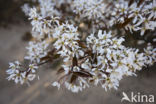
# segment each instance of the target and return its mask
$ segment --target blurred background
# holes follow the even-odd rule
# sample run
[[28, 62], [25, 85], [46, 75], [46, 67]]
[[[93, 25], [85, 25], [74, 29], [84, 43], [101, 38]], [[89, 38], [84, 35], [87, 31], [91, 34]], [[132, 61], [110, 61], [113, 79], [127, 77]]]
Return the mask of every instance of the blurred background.
[[[144, 94], [151, 95], [151, 94], [156, 96], [156, 65], [147, 68], [137, 73], [138, 77], [126, 77], [120, 81], [120, 86], [118, 90], [106, 91], [100, 87], [94, 87], [87, 89], [82, 92], [77, 93], [73, 93], [63, 88], [59, 90], [55, 87], [51, 86], [51, 82], [53, 82], [56, 78], [55, 73], [54, 67], [49, 67], [45, 66], [41, 67], [38, 74], [40, 75], [40, 80], [36, 80], [32, 82], [30, 86], [26, 85], [17, 85], [11, 81], [7, 81], [7, 76], [5, 72], [8, 67], [8, 63], [13, 61], [18, 60], [22, 61], [25, 54], [27, 53], [25, 48], [28, 44], [28, 42], [31, 38], [30, 30], [31, 32], [31, 26], [21, 9], [21, 7], [25, 2], [29, 2], [29, 0], [0, 0], [0, 104], [129, 104], [126, 102], [121, 103], [122, 93], [124, 90], [128, 95], [132, 92]], [[138, 104], [149, 104], [147, 103], [135, 103]], [[133, 44], [133, 41], [129, 42]]]

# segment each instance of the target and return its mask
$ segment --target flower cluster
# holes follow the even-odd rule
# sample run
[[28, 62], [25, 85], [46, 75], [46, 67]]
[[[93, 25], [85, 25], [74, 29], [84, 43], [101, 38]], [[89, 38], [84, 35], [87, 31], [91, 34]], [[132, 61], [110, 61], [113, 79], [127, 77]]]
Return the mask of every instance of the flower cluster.
[[[149, 56], [151, 55], [146, 56], [144, 53], [140, 53], [139, 50], [131, 48], [127, 48], [121, 44], [124, 40], [125, 39], [121, 38], [112, 37], [111, 32], [107, 33], [104, 30], [104, 34], [100, 29], [98, 33], [96, 38], [94, 34], [92, 34], [86, 38], [87, 42], [86, 48], [90, 50], [87, 50], [83, 49], [84, 53], [86, 53], [86, 51], [90, 51], [87, 54], [80, 58], [74, 57], [73, 58], [72, 63], [75, 63], [73, 64], [63, 65], [63, 66], [65, 73], [64, 77], [66, 77], [67, 81], [65, 81], [65, 87], [70, 90], [74, 92], [82, 91], [82, 89], [83, 89], [90, 86], [90, 83], [94, 83], [94, 85], [101, 85], [105, 90], [113, 88], [117, 89], [119, 85], [119, 81], [121, 80], [123, 76], [130, 76], [135, 75], [135, 71], [143, 69], [141, 68], [147, 65], [145, 64], [149, 64], [147, 60], [148, 60], [154, 63], [155, 59], [151, 59], [151, 58], [155, 58], [155, 56]], [[61, 81], [65, 79], [62, 79], [57, 82], [53, 82], [53, 86], [58, 86], [56, 87], [60, 88]]]
[[54, 38], [57, 39], [55, 43], [54, 42], [54, 47], [55, 47], [58, 53], [59, 54], [63, 57], [66, 57], [64, 61], [66, 61], [72, 57], [77, 56], [75, 57], [83, 56], [84, 53], [83, 52], [80, 48], [79, 43], [78, 45], [78, 41], [81, 39], [79, 39], [79, 35], [77, 30], [78, 29], [74, 27], [74, 26], [67, 23], [65, 24], [63, 24], [59, 26], [56, 28], [55, 29], [53, 35]]
[[[135, 31], [140, 31], [140, 35], [144, 35], [145, 31], [150, 30], [154, 30], [156, 26], [155, 24], [156, 24], [155, 20], [156, 18], [156, 12], [155, 7], [156, 9], [156, 4], [155, 0], [152, 1], [154, 2], [150, 2], [150, 0], [145, 0], [142, 4], [141, 2], [137, 2], [130, 0], [118, 0], [114, 1], [94, 0], [74, 0], [73, 4], [74, 10], [74, 12], [78, 14], [82, 17], [86, 17], [89, 19], [95, 19], [95, 22], [100, 21], [95, 25], [99, 25], [102, 27], [106, 27], [106, 23], [107, 25], [107, 27], [112, 27], [115, 25], [120, 25], [127, 30], [128, 30], [132, 33]], [[105, 22], [105, 24], [101, 24], [100, 22]]]
[[[38, 13], [36, 8], [33, 8], [30, 10], [29, 17], [30, 15], [29, 19], [32, 20], [31, 23], [33, 27], [32, 30], [33, 34], [33, 38], [34, 36], [37, 40], [41, 40], [41, 39], [46, 37], [47, 35], [50, 36], [51, 36], [51, 34], [53, 27], [55, 27], [56, 24], [57, 26], [58, 20], [57, 21], [58, 17], [53, 17], [53, 15], [50, 17], [45, 18], [44, 15], [42, 15]], [[48, 19], [49, 18], [51, 19]]]
[[36, 77], [36, 74], [35, 73], [38, 68], [39, 67], [33, 64], [29, 64], [28, 70], [27, 68], [26, 70], [22, 67], [21, 63], [20, 63], [17, 61], [13, 62], [15, 63], [9, 63], [9, 69], [6, 71], [9, 76], [7, 79], [10, 80], [14, 80], [16, 84], [17, 83], [18, 83], [22, 84], [26, 82], [31, 81]]
[[56, 3], [52, 2], [52, 0], [39, 0], [40, 6], [40, 15], [41, 13], [42, 17], [55, 16], [61, 15], [60, 14], [58, 10], [54, 8], [55, 4]]
[[114, 6], [115, 6], [111, 15], [112, 15], [114, 19], [112, 19], [111, 23], [112, 23], [111, 25], [119, 23], [125, 25], [125, 27], [123, 28], [125, 28], [131, 32], [136, 31], [140, 31], [140, 35], [144, 35], [145, 31], [148, 30], [154, 30], [156, 26], [155, 23], [156, 25], [154, 14], [155, 13], [154, 9], [156, 6], [155, 0], [152, 1], [154, 2], [150, 2], [147, 0], [144, 3], [140, 4], [136, 2], [135, 2], [131, 4], [129, 4], [129, 1], [120, 0], [117, 2], [115, 2]]
[[49, 44], [47, 43], [45, 42], [47, 41], [44, 41], [40, 42], [29, 42], [29, 47], [26, 47], [28, 51], [28, 54], [27, 52], [28, 56], [25, 56], [25, 59], [30, 60], [32, 62], [39, 63], [41, 58], [45, 57], [46, 56], [48, 52], [48, 48]]
[[26, 47], [28, 51], [27, 56], [25, 56], [25, 59], [30, 61], [30, 64], [26, 67], [17, 61], [15, 63], [11, 63], [7, 73], [9, 75], [8, 80], [13, 80], [17, 83], [23, 83], [31, 81], [37, 76], [36, 72], [39, 66], [50, 61], [52, 62], [58, 59], [63, 59], [63, 62], [59, 70], [58, 68], [57, 74], [60, 78], [56, 81], [52, 83], [53, 86], [57, 86], [59, 90], [63, 85], [69, 90], [73, 92], [78, 92], [83, 90], [91, 86], [100, 86], [106, 90], [113, 88], [117, 89], [119, 85], [119, 81], [125, 76], [131, 76], [135, 75], [136, 71], [140, 71], [143, 67], [147, 67], [149, 65], [153, 65], [156, 61], [156, 48], [149, 43], [142, 51], [136, 48], [132, 48], [124, 46], [123, 44], [126, 38], [123, 37], [119, 34], [128, 34], [127, 31], [133, 34], [137, 31], [141, 31], [140, 35], [144, 34], [146, 30], [154, 30], [156, 25], [155, 24], [156, 15], [155, 12], [155, 1], [145, 0], [142, 2], [136, 2], [133, 0], [128, 1], [128, 0], [84, 0], [38, 0], [38, 4], [36, 7], [30, 8], [27, 3], [23, 8], [23, 9], [31, 21], [32, 27], [32, 34], [33, 38], [28, 47]]
[[87, 17], [89, 19], [98, 19], [102, 17], [105, 11], [104, 11], [106, 8], [106, 6], [103, 2], [103, 0], [74, 0], [73, 7], [74, 8], [75, 8], [74, 12], [77, 13], [79, 13], [81, 17], [84, 17], [82, 18]]

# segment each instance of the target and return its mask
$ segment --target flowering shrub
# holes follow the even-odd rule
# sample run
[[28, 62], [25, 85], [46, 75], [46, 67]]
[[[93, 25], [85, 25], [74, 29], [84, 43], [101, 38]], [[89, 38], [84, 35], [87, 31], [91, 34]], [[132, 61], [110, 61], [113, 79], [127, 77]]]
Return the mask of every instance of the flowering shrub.
[[[142, 51], [138, 49], [124, 46], [123, 43], [125, 40], [121, 34], [125, 34], [128, 32], [131, 34], [135, 34], [137, 31], [142, 37], [147, 31], [151, 31], [155, 30], [156, 24], [156, 4], [155, 0], [142, 0], [138, 1], [132, 0], [38, 0], [37, 3], [36, 7], [30, 7], [29, 4], [25, 4], [22, 9], [29, 18], [31, 20], [33, 41], [29, 42], [29, 46], [25, 48], [29, 51], [25, 57], [25, 58], [30, 64], [26, 67], [16, 60], [14, 63], [9, 63], [9, 69], [5, 72], [9, 75], [8, 80], [13, 80], [17, 83], [23, 84], [29, 82], [33, 80], [37, 77], [36, 72], [40, 66], [45, 63], [52, 62], [58, 59], [64, 59], [60, 69], [58, 71], [58, 75], [61, 78], [51, 84], [56, 87], [57, 85], [58, 89], [64, 85], [65, 87], [73, 92], [81, 91], [86, 88], [95, 85], [95, 86], [99, 85], [106, 90], [112, 88], [117, 89], [119, 85], [119, 81], [125, 76], [131, 76], [135, 75], [136, 71], [140, 71], [143, 67], [147, 67], [149, 65], [153, 65], [156, 61], [156, 48], [149, 43], [147, 45]], [[154, 37], [152, 41], [155, 41]]]

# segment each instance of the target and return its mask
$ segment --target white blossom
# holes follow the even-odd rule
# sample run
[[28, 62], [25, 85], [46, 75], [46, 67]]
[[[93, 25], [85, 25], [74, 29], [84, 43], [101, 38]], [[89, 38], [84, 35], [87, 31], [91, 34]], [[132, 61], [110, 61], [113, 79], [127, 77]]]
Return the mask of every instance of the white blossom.
[[29, 67], [29, 69], [27, 70], [31, 70], [32, 73], [35, 73], [38, 68], [39, 67], [33, 64], [30, 64]]

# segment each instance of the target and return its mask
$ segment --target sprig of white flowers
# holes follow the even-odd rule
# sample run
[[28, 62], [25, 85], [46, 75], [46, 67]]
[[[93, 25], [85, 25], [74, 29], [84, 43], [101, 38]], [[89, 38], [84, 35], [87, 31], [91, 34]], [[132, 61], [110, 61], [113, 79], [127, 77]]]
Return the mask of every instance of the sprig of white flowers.
[[17, 83], [18, 83], [22, 84], [26, 82], [31, 81], [36, 77], [36, 74], [35, 73], [38, 68], [39, 67], [33, 64], [30, 64], [28, 69], [25, 70], [22, 66], [21, 63], [20, 63], [17, 61], [13, 62], [15, 63], [9, 63], [9, 69], [6, 71], [9, 76], [7, 79], [10, 80], [14, 80], [16, 84]]
[[[10, 63], [9, 69], [7, 71], [8, 76], [9, 74], [8, 80], [13, 80], [17, 83], [23, 83], [31, 81], [37, 76], [36, 72], [39, 66], [50, 61], [55, 61], [55, 59], [59, 58], [63, 59], [63, 63], [58, 71], [60, 78], [56, 81], [52, 83], [53, 86], [57, 86], [59, 90], [63, 85], [69, 90], [73, 92], [78, 92], [82, 90], [91, 86], [97, 86], [99, 85], [107, 91], [107, 90], [112, 88], [117, 89], [119, 85], [119, 81], [125, 76], [131, 76], [136, 75], [135, 73], [148, 65], [153, 65], [156, 61], [156, 48], [150, 44], [145, 48], [143, 53], [139, 49], [126, 47], [122, 43], [126, 40], [122, 37], [118, 37], [116, 31], [121, 29], [118, 27], [122, 27], [128, 31], [129, 29], [132, 34], [135, 31], [141, 31], [142, 36], [146, 30], [154, 30], [156, 25], [155, 24], [155, 1], [151, 2], [147, 0], [142, 4], [139, 2], [133, 2], [131, 4], [126, 0], [113, 1], [115, 2], [100, 0], [39, 0], [38, 8], [34, 7], [30, 9], [28, 4], [23, 8], [26, 13], [29, 17], [29, 20], [31, 20], [33, 41], [29, 42], [29, 46], [25, 48], [27, 48], [28, 52], [26, 57], [24, 58], [30, 61], [29, 67], [25, 68], [22, 64], [17, 61], [13, 63]], [[83, 25], [87, 27], [86, 32], [82, 31], [83, 29]], [[67, 8], [63, 8], [63, 7], [67, 5]], [[91, 35], [90, 31], [94, 31]], [[66, 18], [66, 15], [69, 16], [69, 18]], [[70, 7], [69, 4], [73, 4]], [[115, 25], [115, 29], [112, 29]]]

